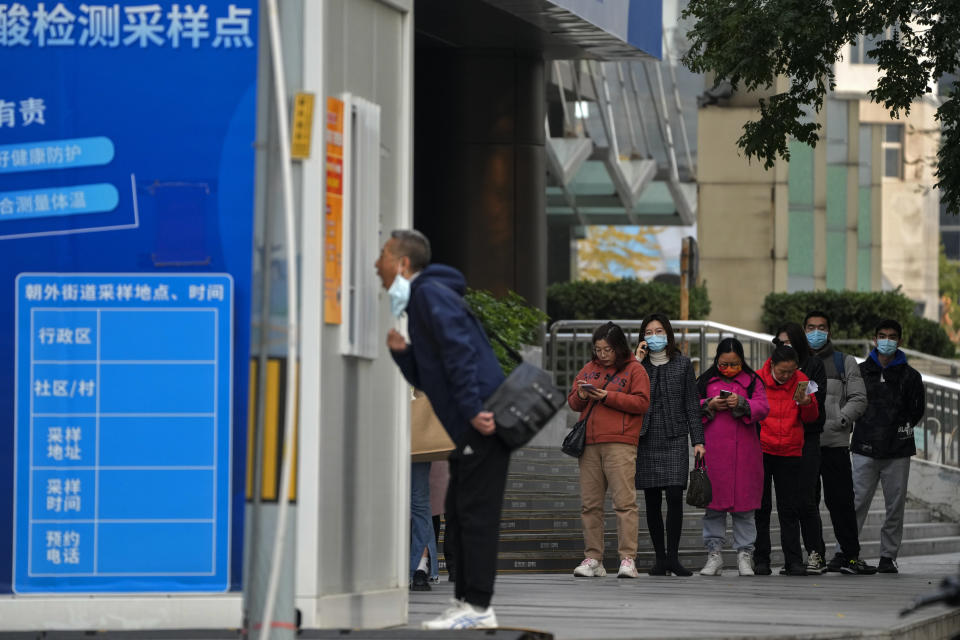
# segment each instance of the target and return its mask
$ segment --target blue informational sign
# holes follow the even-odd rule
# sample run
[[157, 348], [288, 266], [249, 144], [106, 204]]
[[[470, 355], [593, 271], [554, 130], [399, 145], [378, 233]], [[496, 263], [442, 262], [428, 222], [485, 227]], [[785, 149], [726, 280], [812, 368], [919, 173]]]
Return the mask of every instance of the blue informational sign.
[[[207, 3], [47, 1], [0, 2], [0, 334], [9, 337], [0, 341], [0, 515], [0, 575], [0, 592], [150, 592], [239, 590], [241, 578], [251, 299], [258, 14], [258, 0]], [[200, 290], [223, 297], [192, 298]]]
[[154, 590], [227, 590], [229, 569], [232, 334], [233, 284], [229, 275], [132, 273], [112, 275], [21, 275], [17, 281], [16, 340], [16, 493], [14, 555], [16, 592], [142, 590], [142, 583], [117, 578], [147, 579]]

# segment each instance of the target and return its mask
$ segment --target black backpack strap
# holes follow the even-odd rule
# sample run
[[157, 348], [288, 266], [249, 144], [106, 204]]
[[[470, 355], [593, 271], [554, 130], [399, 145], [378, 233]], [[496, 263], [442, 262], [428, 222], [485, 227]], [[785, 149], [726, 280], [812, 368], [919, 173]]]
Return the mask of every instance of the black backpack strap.
[[845, 371], [845, 356], [842, 352], [834, 351], [833, 354], [833, 362], [839, 379], [844, 383], [846, 382]]
[[751, 382], [747, 389], [747, 398], [752, 400], [752, 398], [756, 384], [759, 379], [759, 376], [753, 372]]
[[510, 357], [518, 364], [523, 362], [522, 356], [499, 336], [495, 333], [487, 331], [483, 324], [470, 307], [464, 298], [451, 288], [441, 282], [430, 280], [429, 283], [446, 290], [456, 296], [466, 311], [474, 320], [484, 333], [499, 343]]
[[[515, 360], [518, 364], [523, 362], [523, 357], [497, 334], [491, 332], [490, 336], [501, 345], [510, 357]], [[467, 309], [482, 327], [482, 324], [469, 308], [465, 301], [464, 303]]]

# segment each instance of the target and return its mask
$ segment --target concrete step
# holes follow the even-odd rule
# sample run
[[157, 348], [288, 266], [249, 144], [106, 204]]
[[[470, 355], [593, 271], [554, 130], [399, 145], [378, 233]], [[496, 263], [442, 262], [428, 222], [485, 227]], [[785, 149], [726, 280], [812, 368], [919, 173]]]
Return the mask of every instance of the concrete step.
[[[563, 515], [569, 517], [580, 515], [580, 498], [576, 496], [550, 495], [545, 495], [541, 493], [519, 493], [511, 492], [506, 495], [503, 502], [503, 513], [514, 515], [531, 515], [535, 514], [550, 515]], [[703, 515], [703, 509], [684, 504], [682, 512]], [[870, 511], [884, 511], [883, 500], [874, 499], [870, 506]], [[820, 517], [829, 523], [830, 513], [825, 506], [821, 504], [820, 509]], [[643, 500], [643, 496], [638, 496], [637, 507], [642, 515], [646, 513], [646, 506]], [[613, 504], [608, 497], [604, 502], [604, 511], [613, 512]], [[924, 505], [907, 503], [907, 507], [922, 509]], [[662, 506], [661, 510], [666, 518], [666, 508]]]
[[[501, 518], [501, 532], [513, 531], [536, 532], [568, 531], [572, 530], [580, 531], [582, 526], [579, 514], [566, 513], [561, 515], [547, 514], [539, 514], [514, 516], [507, 514]], [[904, 511], [904, 523], [911, 524], [930, 522], [931, 516], [929, 509], [919, 509], [911, 508]], [[694, 513], [684, 513], [683, 529], [695, 529], [701, 526], [702, 514]], [[885, 512], [881, 510], [876, 510], [868, 512], [864, 526], [878, 525], [883, 522]], [[616, 516], [609, 510], [604, 518], [605, 530], [613, 532], [616, 528]], [[777, 518], [775, 510], [771, 516], [771, 522], [776, 524]]]
[[566, 496], [579, 496], [580, 492], [579, 482], [575, 479], [564, 480], [562, 479], [549, 479], [545, 478], [537, 479], [517, 478], [510, 476], [507, 481], [506, 490], [508, 495], [512, 492], [531, 492], [560, 494]]
[[[518, 499], [509, 495], [505, 499], [502, 511], [502, 517], [538, 517], [579, 518], [581, 514], [581, 504], [579, 499], [555, 497]], [[701, 517], [705, 511], [701, 508], [687, 506], [683, 510], [684, 516], [694, 516]], [[884, 504], [873, 502], [869, 512], [885, 512]], [[925, 506], [917, 504], [908, 504], [906, 509], [911, 510], [930, 511]], [[830, 515], [828, 510], [821, 508], [820, 513], [821, 519], [830, 524]], [[604, 506], [605, 514], [610, 515], [615, 513], [612, 505], [608, 500]], [[644, 505], [641, 501], [638, 505], [638, 512], [644, 519], [647, 512]], [[667, 518], [666, 509], [661, 509], [662, 518]], [[775, 507], [772, 511], [772, 517], [776, 517], [778, 512]]]
[[[506, 551], [573, 550], [583, 551], [583, 537], [581, 531], [572, 531], [529, 532], [503, 531], [500, 538], [500, 551]], [[903, 540], [944, 539], [960, 536], [960, 525], [945, 523], [919, 523], [905, 525]], [[683, 530], [680, 540], [680, 548], [687, 550], [700, 550], [703, 546], [702, 532], [699, 527]], [[880, 524], [871, 526], [865, 526], [861, 534], [863, 541], [880, 540]], [[648, 533], [642, 525], [638, 537], [640, 550], [648, 550], [652, 548]], [[614, 551], [616, 547], [616, 530], [605, 531], [605, 548]], [[831, 530], [824, 530], [824, 541], [829, 549], [837, 542]], [[771, 539], [779, 540], [779, 528], [771, 528]], [[727, 539], [733, 541], [732, 531], [727, 530]]]
[[[534, 552], [521, 552], [501, 551], [498, 556], [498, 571], [509, 572], [525, 571], [536, 572], [571, 572], [583, 560], [582, 549], [576, 550], [542, 550]], [[904, 540], [900, 552], [900, 556], [912, 556], [960, 552], [960, 537], [955, 536], [947, 538], [934, 538], [914, 540]], [[692, 571], [698, 571], [707, 557], [703, 549], [682, 549], [679, 554], [682, 564]], [[867, 541], [862, 544], [861, 557], [868, 559], [871, 564], [875, 564], [880, 553], [880, 542]], [[654, 552], [647, 550], [640, 550], [636, 558], [638, 569], [645, 573], [652, 566], [655, 559]], [[614, 573], [619, 565], [616, 549], [605, 546], [604, 565], [610, 573]], [[774, 538], [774, 548], [771, 554], [771, 566], [778, 568], [783, 565], [783, 557], [778, 544], [778, 540]], [[725, 549], [723, 553], [725, 568], [736, 568], [736, 554], [735, 550]], [[828, 546], [827, 555], [832, 557], [832, 550]]]
[[[575, 459], [564, 455], [558, 448], [529, 447], [515, 452], [512, 457], [502, 518], [498, 570], [505, 572], [572, 572], [582, 559], [583, 545], [578, 464]], [[932, 512], [922, 504], [910, 502], [904, 514], [905, 526], [900, 555], [905, 556], [960, 552], [960, 523], [934, 522]], [[702, 510], [685, 504], [680, 556], [683, 565], [697, 572], [705, 560], [702, 538]], [[877, 492], [861, 534], [862, 557], [875, 562], [880, 552], [880, 531], [885, 513], [882, 495]], [[604, 564], [614, 576], [619, 565], [616, 547], [616, 518], [608, 496], [605, 506]], [[642, 491], [637, 491], [637, 501], [640, 511], [638, 567], [644, 572], [654, 563], [654, 556], [645, 524], [645, 512]], [[832, 556], [835, 541], [828, 511], [821, 503], [821, 514], [828, 557]], [[774, 567], [782, 566], [777, 515], [776, 510], [771, 515]], [[725, 568], [735, 568], [736, 551], [724, 550]], [[728, 530], [727, 539], [732, 542], [732, 533]]]
[[512, 461], [563, 461], [576, 466], [577, 464], [577, 459], [563, 453], [560, 449], [558, 443], [557, 447], [527, 447], [519, 449], [513, 452], [511, 456]]
[[563, 476], [576, 478], [580, 472], [577, 463], [569, 463], [565, 461], [538, 461], [512, 460], [509, 467], [508, 473], [512, 476], [524, 474], [529, 475]]

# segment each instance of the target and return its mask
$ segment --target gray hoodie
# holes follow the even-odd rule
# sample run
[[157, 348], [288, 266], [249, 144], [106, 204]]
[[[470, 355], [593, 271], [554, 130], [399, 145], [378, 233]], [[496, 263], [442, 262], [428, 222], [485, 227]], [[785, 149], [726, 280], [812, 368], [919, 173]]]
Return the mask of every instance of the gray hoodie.
[[856, 359], [851, 355], [843, 354], [844, 370], [844, 377], [842, 381], [834, 361], [834, 348], [829, 339], [824, 347], [814, 352], [823, 362], [827, 376], [827, 394], [824, 404], [826, 419], [820, 441], [821, 447], [848, 447], [852, 428], [855, 421], [863, 415], [867, 406], [866, 388]]

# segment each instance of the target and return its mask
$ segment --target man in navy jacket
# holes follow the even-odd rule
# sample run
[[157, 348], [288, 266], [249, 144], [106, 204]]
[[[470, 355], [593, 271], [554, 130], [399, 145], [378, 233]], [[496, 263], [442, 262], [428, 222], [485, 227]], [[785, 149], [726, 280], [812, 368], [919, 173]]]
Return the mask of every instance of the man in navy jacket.
[[483, 403], [505, 379], [483, 329], [463, 301], [466, 285], [463, 275], [446, 265], [430, 265], [429, 240], [416, 230], [393, 230], [376, 263], [377, 273], [390, 296], [392, 312], [398, 317], [407, 312], [410, 343], [394, 328], [387, 333], [387, 346], [408, 383], [426, 392], [436, 414], [457, 447], [450, 457], [450, 479], [445, 510], [446, 536], [452, 536], [456, 569], [455, 604], [436, 619], [423, 623], [426, 629], [487, 628], [498, 626], [491, 604], [496, 570], [500, 520], [510, 452], [495, 435], [494, 414], [483, 410]]

